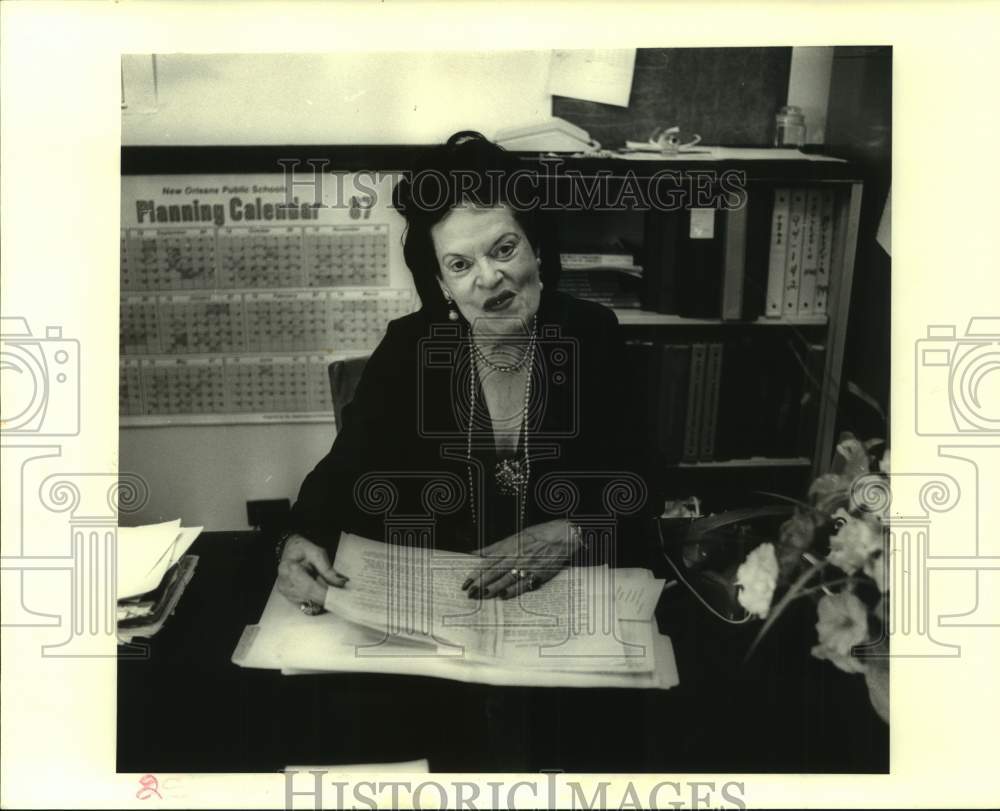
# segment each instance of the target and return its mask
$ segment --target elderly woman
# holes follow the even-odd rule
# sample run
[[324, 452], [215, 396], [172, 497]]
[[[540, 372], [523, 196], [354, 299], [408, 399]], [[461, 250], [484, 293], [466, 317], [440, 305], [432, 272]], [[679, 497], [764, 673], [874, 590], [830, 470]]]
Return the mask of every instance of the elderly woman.
[[327, 588], [343, 586], [348, 578], [329, 564], [341, 530], [385, 541], [385, 515], [372, 515], [356, 485], [377, 473], [399, 493], [393, 514], [426, 517], [433, 508], [421, 496], [421, 488], [437, 477], [462, 491], [460, 509], [449, 503], [431, 515], [437, 547], [483, 555], [483, 562], [463, 583], [470, 597], [509, 597], [540, 586], [581, 554], [594, 526], [604, 529], [604, 547], [623, 542], [618, 519], [650, 512], [656, 500], [640, 474], [644, 467], [623, 417], [622, 342], [614, 313], [600, 305], [571, 298], [542, 283], [541, 260], [545, 236], [525, 175], [507, 153], [476, 133], [458, 133], [431, 153], [394, 189], [394, 207], [405, 217], [404, 255], [423, 305], [419, 311], [390, 323], [383, 339], [369, 359], [332, 449], [303, 482], [280, 557], [278, 589], [307, 612], [323, 605]]

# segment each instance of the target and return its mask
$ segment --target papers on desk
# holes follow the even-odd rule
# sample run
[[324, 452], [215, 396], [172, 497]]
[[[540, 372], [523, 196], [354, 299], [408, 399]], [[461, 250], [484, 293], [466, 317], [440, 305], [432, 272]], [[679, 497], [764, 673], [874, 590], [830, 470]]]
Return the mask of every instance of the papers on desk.
[[203, 527], [182, 528], [180, 518], [170, 522], [136, 527], [119, 527], [117, 531], [117, 596], [119, 600], [150, 592], [157, 587], [170, 567], [177, 563], [201, 532]]
[[[670, 639], [659, 634], [647, 609], [663, 584], [642, 570], [626, 570], [620, 583], [608, 567], [584, 567], [565, 570], [539, 590], [511, 600], [470, 600], [459, 586], [478, 557], [392, 546], [344, 535], [339, 546], [336, 567], [352, 578], [345, 589], [329, 589], [326, 606], [329, 613], [309, 617], [274, 590], [257, 625], [247, 627], [233, 655], [234, 663], [247, 667], [280, 669], [287, 674], [310, 672], [378, 672], [428, 676], [496, 685], [670, 688], [678, 683]], [[646, 619], [626, 620], [623, 616], [642, 616]]]
[[194, 573], [198, 557], [184, 554], [202, 531], [201, 527], [186, 528], [181, 526], [179, 520], [140, 527], [120, 527], [117, 531], [117, 615], [119, 640], [125, 644], [137, 637], [150, 637], [158, 631], [175, 608], [184, 590]]

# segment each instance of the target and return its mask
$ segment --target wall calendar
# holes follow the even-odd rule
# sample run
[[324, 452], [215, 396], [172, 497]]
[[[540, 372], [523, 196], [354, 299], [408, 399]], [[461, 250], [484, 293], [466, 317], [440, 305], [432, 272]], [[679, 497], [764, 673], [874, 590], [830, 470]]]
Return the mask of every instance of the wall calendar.
[[120, 415], [122, 426], [197, 423], [327, 421], [333, 419], [327, 367], [334, 360], [371, 353], [390, 322], [416, 309], [417, 302], [401, 250], [402, 218], [390, 208], [391, 180], [340, 173], [333, 181], [303, 190], [300, 182], [290, 200], [282, 175], [123, 176], [120, 248]]

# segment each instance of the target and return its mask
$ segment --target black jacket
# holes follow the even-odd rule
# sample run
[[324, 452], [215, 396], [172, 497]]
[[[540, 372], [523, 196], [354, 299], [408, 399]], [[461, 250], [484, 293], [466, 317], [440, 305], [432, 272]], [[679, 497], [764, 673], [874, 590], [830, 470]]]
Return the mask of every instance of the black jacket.
[[[292, 528], [332, 550], [341, 530], [388, 541], [430, 543], [438, 548], [469, 552], [514, 533], [519, 515], [515, 498], [497, 493], [493, 473], [497, 458], [479, 380], [475, 377], [477, 418], [473, 433], [472, 491], [478, 520], [474, 526], [469, 501], [469, 441], [470, 359], [467, 322], [434, 322], [424, 309], [390, 323], [385, 336], [369, 359], [352, 402], [343, 411], [343, 424], [330, 452], [305, 479], [292, 513]], [[531, 402], [529, 406], [531, 475], [525, 511], [525, 526], [563, 517], [596, 531], [614, 527], [620, 542], [627, 542], [629, 521], [658, 514], [662, 501], [661, 486], [651, 476], [642, 438], [624, 417], [626, 387], [622, 337], [615, 315], [607, 307], [544, 290], [538, 313], [538, 336]]]

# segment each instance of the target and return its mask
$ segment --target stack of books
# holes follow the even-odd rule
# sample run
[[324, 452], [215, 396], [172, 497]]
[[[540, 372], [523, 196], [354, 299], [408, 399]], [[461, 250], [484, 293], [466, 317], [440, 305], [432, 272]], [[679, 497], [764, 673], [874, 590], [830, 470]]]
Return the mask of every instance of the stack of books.
[[641, 308], [640, 296], [643, 283], [643, 269], [635, 263], [634, 255], [627, 253], [600, 253], [564, 253], [560, 254], [561, 270], [559, 284], [560, 290], [576, 297], [600, 303], [613, 308]]

